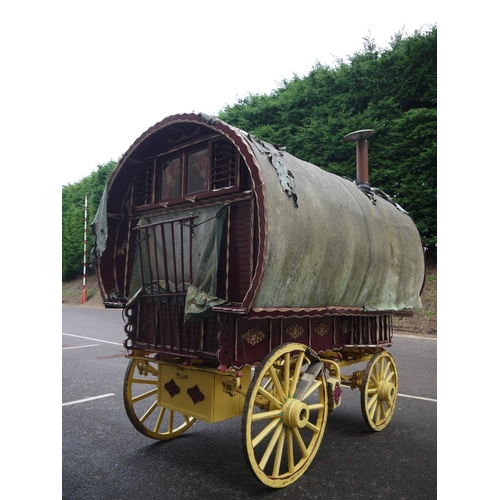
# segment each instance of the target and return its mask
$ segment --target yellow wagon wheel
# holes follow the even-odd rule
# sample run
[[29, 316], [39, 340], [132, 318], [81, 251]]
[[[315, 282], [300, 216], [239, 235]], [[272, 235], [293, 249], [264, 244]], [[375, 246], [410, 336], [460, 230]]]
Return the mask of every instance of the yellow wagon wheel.
[[364, 373], [361, 389], [361, 401], [362, 413], [365, 421], [370, 428], [375, 431], [382, 431], [390, 422], [394, 413], [398, 391], [398, 376], [396, 364], [392, 355], [384, 351], [375, 354], [368, 363]]
[[158, 363], [154, 360], [131, 359], [125, 375], [123, 396], [126, 413], [136, 429], [143, 434], [153, 439], [160, 440], [167, 440], [175, 438], [187, 430], [196, 421], [194, 417], [169, 410], [158, 405]]
[[296, 343], [289, 343], [280, 346], [269, 353], [257, 369], [250, 385], [245, 401], [242, 420], [242, 440], [244, 454], [250, 468], [261, 482], [273, 488], [282, 488], [297, 480], [307, 469], [312, 462], [318, 450], [324, 434], [328, 414], [327, 387], [323, 365], [306, 346]]

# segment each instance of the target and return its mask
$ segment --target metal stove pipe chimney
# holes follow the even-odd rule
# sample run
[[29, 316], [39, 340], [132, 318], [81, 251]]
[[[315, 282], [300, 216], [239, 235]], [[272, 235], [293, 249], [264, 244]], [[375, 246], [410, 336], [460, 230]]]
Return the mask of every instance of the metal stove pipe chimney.
[[363, 130], [355, 131], [345, 136], [344, 139], [347, 142], [356, 142], [356, 151], [357, 155], [356, 160], [356, 184], [361, 188], [365, 187], [370, 188], [369, 179], [368, 156], [368, 138], [376, 133], [375, 130], [369, 129], [365, 129]]

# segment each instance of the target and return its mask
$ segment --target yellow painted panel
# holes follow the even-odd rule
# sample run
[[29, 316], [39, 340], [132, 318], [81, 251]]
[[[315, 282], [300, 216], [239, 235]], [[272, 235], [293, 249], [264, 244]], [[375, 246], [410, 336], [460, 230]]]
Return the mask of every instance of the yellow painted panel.
[[196, 366], [184, 366], [177, 364], [160, 364], [159, 405], [186, 415], [211, 423], [217, 422], [241, 415], [245, 397], [239, 393], [231, 396], [224, 387], [225, 383], [231, 385], [235, 383], [241, 383], [241, 388], [246, 392], [250, 381], [251, 373], [250, 367], [245, 367], [242, 371], [244, 376], [237, 379], [232, 373], [222, 373]]

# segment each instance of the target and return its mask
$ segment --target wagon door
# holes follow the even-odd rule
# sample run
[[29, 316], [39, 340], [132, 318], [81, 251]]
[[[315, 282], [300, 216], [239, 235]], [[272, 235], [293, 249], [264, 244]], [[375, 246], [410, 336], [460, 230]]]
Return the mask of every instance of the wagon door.
[[185, 212], [141, 219], [137, 227], [136, 254], [132, 279], [130, 307], [135, 307], [138, 315], [137, 328], [138, 341], [143, 342], [150, 348], [181, 354], [195, 355], [201, 347], [200, 340], [203, 319], [209, 315], [212, 306], [222, 304], [224, 300], [217, 297], [217, 276], [222, 235], [226, 222], [227, 206], [217, 206]]

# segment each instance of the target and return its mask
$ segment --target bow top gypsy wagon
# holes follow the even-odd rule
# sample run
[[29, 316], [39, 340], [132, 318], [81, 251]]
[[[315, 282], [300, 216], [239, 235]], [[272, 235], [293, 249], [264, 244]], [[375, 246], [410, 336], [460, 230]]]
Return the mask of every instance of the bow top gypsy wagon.
[[[409, 215], [386, 195], [368, 185], [367, 139], [375, 131], [361, 130], [344, 137], [357, 147], [357, 181], [342, 179], [219, 120], [203, 114], [181, 114], [165, 118], [141, 135], [124, 155], [109, 179], [93, 227], [98, 282], [105, 306], [124, 308], [127, 355], [130, 359], [124, 382], [124, 404], [131, 422], [143, 435], [165, 441], [183, 433], [198, 419], [211, 423], [242, 415], [242, 441], [245, 458], [256, 477], [270, 487], [281, 488], [298, 479], [312, 462], [323, 436], [328, 413], [341, 403], [341, 385], [360, 389], [362, 414], [368, 426], [377, 432], [386, 427], [392, 418], [399, 385], [395, 359], [385, 350], [392, 342], [392, 317], [421, 307], [420, 295], [424, 280], [424, 256], [419, 234]], [[340, 372], [342, 367], [365, 362], [367, 367], [347, 375]]]

